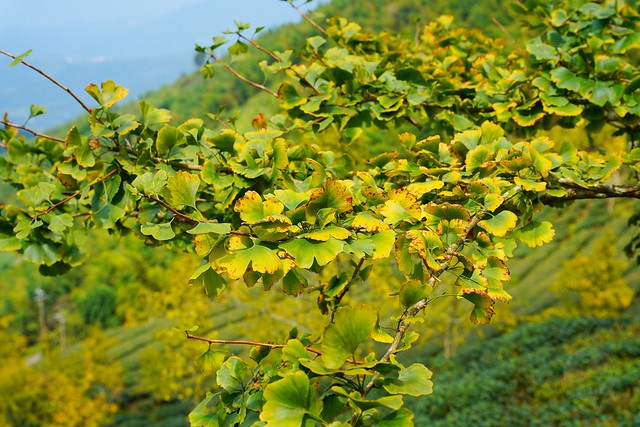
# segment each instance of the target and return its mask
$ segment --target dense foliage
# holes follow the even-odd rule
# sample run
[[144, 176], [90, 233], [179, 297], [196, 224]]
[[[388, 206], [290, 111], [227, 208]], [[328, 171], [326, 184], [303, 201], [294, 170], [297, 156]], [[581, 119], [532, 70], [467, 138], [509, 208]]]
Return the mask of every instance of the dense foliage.
[[[204, 371], [217, 371], [218, 392], [209, 394], [190, 415], [192, 425], [413, 425], [413, 415], [404, 404], [404, 397], [431, 394], [431, 371], [422, 363], [408, 364], [399, 359], [420, 336], [422, 315], [435, 300], [448, 297], [467, 302], [474, 323], [489, 322], [498, 302], [512, 299], [504, 285], [511, 280], [507, 263], [518, 243], [537, 248], [554, 237], [553, 223], [535, 217], [544, 205], [560, 206], [578, 199], [639, 196], [635, 176], [640, 168], [640, 148], [636, 148], [640, 113], [640, 78], [637, 61], [639, 10], [632, 2], [518, 2], [539, 35], [515, 51], [475, 30], [456, 29], [448, 16], [430, 23], [416, 38], [364, 32], [358, 24], [332, 17], [324, 28], [312, 21], [318, 32], [297, 50], [271, 51], [246, 36], [247, 25], [237, 24], [237, 41], [228, 49], [233, 60], [253, 48], [269, 57], [260, 64], [268, 83], [251, 82], [217, 54], [223, 38], [197, 50], [208, 59], [201, 72], [211, 78], [223, 66], [241, 80], [279, 100], [279, 114], [255, 116], [253, 132], [241, 132], [215, 114], [223, 128], [208, 127], [198, 117], [174, 124], [171, 112], [141, 101], [138, 114], [122, 113], [112, 107], [126, 96], [126, 90], [110, 81], [86, 87], [99, 106], [89, 109], [89, 127], [85, 133], [73, 126], [64, 139], [42, 135], [33, 142], [18, 134], [19, 126], [6, 120], [0, 135], [8, 153], [0, 159], [1, 178], [16, 190], [16, 200], [0, 206], [0, 249], [18, 252], [48, 275], [63, 273], [83, 261], [82, 244], [89, 229], [100, 228], [121, 234], [136, 234], [150, 243], [195, 252], [203, 260], [189, 280], [214, 297], [238, 282], [293, 296], [313, 295], [320, 319], [306, 334], [294, 329], [285, 337], [272, 337], [266, 342], [216, 340], [193, 335], [195, 329], [185, 330], [188, 338], [209, 343], [198, 362]], [[628, 138], [629, 151], [596, 153], [581, 152], [570, 142], [535, 135], [536, 129], [585, 127], [590, 133], [605, 128]], [[396, 132], [395, 149], [365, 161], [349, 154], [348, 146], [371, 127]], [[404, 281], [391, 295], [362, 303], [369, 274], [391, 266]], [[93, 301], [114, 298], [108, 291], [97, 289], [86, 296], [86, 318], [96, 322], [110, 321], [112, 310], [95, 313]], [[219, 344], [254, 344], [249, 358], [230, 356], [212, 346]], [[613, 175], [627, 183], [610, 184]]]

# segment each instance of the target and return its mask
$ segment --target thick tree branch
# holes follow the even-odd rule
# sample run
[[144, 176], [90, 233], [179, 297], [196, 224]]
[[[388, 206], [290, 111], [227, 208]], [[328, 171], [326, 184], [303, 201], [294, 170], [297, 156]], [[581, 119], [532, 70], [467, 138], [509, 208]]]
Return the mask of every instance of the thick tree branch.
[[566, 195], [555, 197], [546, 194], [540, 196], [539, 200], [545, 204], [550, 204], [567, 201], [572, 201], [586, 199], [628, 198], [640, 198], [640, 184], [630, 185], [614, 185], [598, 184], [588, 188], [582, 187], [569, 180], [560, 180], [559, 182], [565, 187]]

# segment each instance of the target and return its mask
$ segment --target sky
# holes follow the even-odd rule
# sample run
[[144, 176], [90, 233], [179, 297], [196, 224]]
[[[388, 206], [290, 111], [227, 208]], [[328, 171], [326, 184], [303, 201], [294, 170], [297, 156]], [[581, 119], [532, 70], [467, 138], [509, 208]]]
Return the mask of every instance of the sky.
[[[235, 27], [234, 21], [250, 23], [253, 28], [260, 26], [272, 28], [284, 23], [300, 20], [300, 16], [286, 1], [278, 0], [111, 0], [104, 2], [81, 0], [3, 0], [0, 15], [0, 49], [17, 54], [33, 49], [26, 61], [42, 68], [75, 91], [81, 91], [88, 83], [98, 83], [109, 78], [130, 89], [130, 98], [173, 81], [184, 73], [195, 71], [193, 46], [197, 43], [205, 45], [225, 30]], [[39, 129], [46, 128], [70, 119], [82, 113], [66, 100], [60, 99], [64, 94], [24, 67], [6, 67], [10, 59], [2, 57], [0, 61], [0, 113], [8, 112], [18, 122], [28, 114], [30, 104], [44, 105], [49, 111], [45, 116], [34, 119], [30, 124]], [[316, 0], [306, 7], [317, 7], [322, 1]]]

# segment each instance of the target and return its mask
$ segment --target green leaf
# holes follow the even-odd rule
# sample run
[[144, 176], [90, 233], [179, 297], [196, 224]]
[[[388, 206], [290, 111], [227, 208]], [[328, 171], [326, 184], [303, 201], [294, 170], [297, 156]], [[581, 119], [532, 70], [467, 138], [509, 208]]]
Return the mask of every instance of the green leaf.
[[42, 106], [33, 104], [31, 105], [30, 106], [30, 112], [29, 116], [27, 120], [31, 120], [30, 119], [38, 116], [43, 114], [47, 112], [46, 108]]
[[302, 193], [291, 190], [275, 190], [274, 193], [277, 199], [284, 204], [284, 205], [288, 210], [292, 210], [296, 208], [303, 202], [307, 201], [308, 197], [306, 193]]
[[21, 54], [14, 57], [13, 61], [8, 64], [8, 66], [14, 66], [19, 64], [22, 63], [23, 60], [32, 53], [32, 49], [30, 49], [25, 52]]
[[414, 425], [413, 421], [414, 415], [411, 411], [405, 408], [400, 409], [387, 415], [377, 422], [376, 425], [378, 427], [413, 427]]
[[486, 162], [493, 158], [494, 154], [494, 150], [489, 146], [481, 145], [468, 152], [465, 160], [466, 166], [467, 171], [471, 173], [484, 166]]
[[275, 198], [271, 198], [263, 201], [260, 195], [254, 191], [249, 191], [235, 203], [234, 210], [240, 214], [240, 218], [247, 224], [256, 224], [266, 222], [275, 223], [279, 223], [283, 225], [291, 225], [290, 218], [280, 214], [284, 211], [284, 205]]
[[533, 55], [537, 60], [554, 60], [558, 59], [558, 54], [555, 48], [552, 46], [542, 43], [538, 37], [537, 41], [529, 42], [526, 46], [527, 51]]
[[111, 107], [126, 97], [129, 89], [116, 85], [113, 81], [109, 80], [102, 83], [100, 89], [93, 83], [87, 86], [85, 90], [88, 94], [98, 102], [101, 107]]
[[172, 207], [178, 208], [185, 206], [196, 208], [196, 197], [200, 182], [199, 176], [185, 171], [180, 171], [167, 179], [166, 193], [168, 194], [167, 200]]
[[65, 213], [63, 214], [54, 216], [50, 221], [48, 227], [51, 231], [56, 232], [61, 232], [68, 228], [73, 226], [73, 217], [69, 214]]
[[424, 299], [428, 297], [431, 291], [431, 287], [417, 280], [413, 280], [404, 284], [401, 289], [399, 293], [399, 298], [401, 307], [405, 309], [408, 308], [419, 301]]
[[21, 249], [22, 247], [20, 240], [15, 237], [8, 237], [10, 238], [6, 238], [0, 239], [0, 252], [17, 251]]
[[300, 238], [305, 238], [309, 240], [317, 241], [321, 241], [325, 242], [332, 238], [339, 240], [345, 240], [351, 236], [351, 232], [348, 230], [338, 226], [332, 225], [325, 228], [307, 233], [299, 235]]
[[66, 136], [65, 143], [67, 147], [74, 148], [74, 156], [79, 165], [88, 168], [95, 166], [95, 158], [91, 150], [89, 142], [87, 138], [81, 135], [76, 126], [74, 125], [69, 131]]
[[203, 287], [207, 295], [210, 297], [218, 296], [226, 286], [226, 282], [224, 278], [215, 271], [208, 262], [205, 261], [192, 275], [189, 280], [189, 284]]
[[370, 307], [363, 306], [361, 307], [349, 307], [339, 309], [335, 314], [334, 323], [328, 326], [323, 335], [321, 347], [323, 361], [328, 368], [332, 369], [336, 369], [341, 367], [349, 357], [355, 357], [355, 353], [359, 345], [366, 339], [367, 339], [377, 324], [377, 314], [374, 309]]
[[212, 351], [209, 347], [209, 349], [195, 360], [196, 366], [204, 373], [212, 373], [218, 371], [222, 365], [224, 361], [225, 357], [225, 352], [217, 351]]
[[286, 375], [281, 379], [270, 384], [265, 388], [263, 396], [266, 401], [260, 414], [260, 420], [267, 423], [265, 427], [302, 427], [305, 416], [311, 411], [310, 392], [311, 394], [309, 379], [302, 371], [296, 371]]
[[559, 67], [552, 70], [550, 74], [552, 80], [558, 88], [562, 89], [566, 89], [575, 92], [579, 92], [581, 85], [581, 79], [577, 76], [571, 71], [564, 67]]
[[140, 108], [142, 119], [143, 125], [154, 131], [158, 131], [166, 124], [170, 122], [172, 117], [170, 111], [166, 109], [162, 109], [156, 108], [148, 104], [144, 101], [140, 101]]
[[535, 222], [535, 221], [528, 224], [516, 232], [516, 237], [531, 248], [539, 246], [549, 242], [553, 239], [555, 232], [551, 223], [546, 221], [540, 222]]
[[217, 135], [213, 137], [205, 137], [206, 141], [215, 147], [225, 152], [234, 153], [234, 145], [237, 138], [237, 135], [235, 131], [224, 129]]
[[140, 189], [144, 195], [154, 196], [159, 194], [166, 185], [168, 178], [167, 173], [163, 170], [159, 170], [154, 174], [151, 172], [147, 172], [135, 178], [131, 184], [134, 189], [134, 195], [136, 190]]
[[216, 380], [217, 384], [225, 390], [230, 393], [238, 392], [242, 390], [244, 382], [248, 375], [248, 366], [241, 359], [236, 356], [232, 356], [227, 359], [217, 371]]
[[165, 158], [171, 158], [172, 149], [178, 145], [182, 144], [185, 140], [184, 136], [178, 129], [168, 125], [163, 126], [158, 133], [156, 141], [156, 148], [159, 156]]
[[231, 224], [227, 223], [216, 223], [204, 222], [202, 223], [198, 223], [194, 228], [187, 231], [187, 233], [192, 234], [216, 234], [221, 235], [230, 233], [231, 229]]
[[254, 242], [253, 246], [232, 252], [217, 261], [218, 265], [223, 268], [231, 279], [241, 279], [250, 266], [253, 271], [261, 273], [273, 274], [282, 269], [282, 262], [275, 251]]
[[392, 394], [405, 394], [418, 397], [431, 394], [433, 390], [433, 384], [431, 380], [432, 372], [423, 365], [419, 363], [415, 363], [407, 368], [403, 368], [398, 374], [397, 379], [385, 379], [383, 387], [386, 391]]
[[218, 418], [217, 414], [213, 410], [208, 407], [212, 400], [218, 396], [218, 394], [214, 394], [210, 392], [207, 392], [206, 396], [189, 414], [188, 419], [192, 427], [219, 427]]
[[487, 295], [480, 292], [472, 292], [461, 295], [464, 299], [466, 299], [475, 305], [470, 315], [470, 320], [476, 324], [484, 324], [489, 323], [495, 312], [494, 306], [496, 302], [487, 296]]
[[510, 211], [504, 211], [501, 212], [489, 219], [485, 220], [479, 221], [478, 225], [497, 237], [501, 237], [505, 236], [508, 231], [512, 230], [516, 226], [518, 219], [517, 215]]
[[171, 226], [171, 223], [153, 224], [155, 223], [148, 223], [142, 224], [140, 230], [142, 234], [151, 236], [155, 239], [159, 241], [163, 241], [172, 239], [176, 235]]
[[279, 246], [292, 256], [300, 268], [306, 269], [311, 268], [315, 261], [319, 266], [323, 266], [327, 264], [337, 257], [343, 250], [345, 242], [330, 237], [326, 242], [315, 242], [304, 239], [294, 239]]
[[593, 87], [593, 91], [588, 98], [592, 103], [599, 106], [603, 106], [608, 103], [614, 104], [618, 101], [618, 96], [616, 92], [612, 87], [605, 83], [599, 82], [595, 82]]
[[62, 259], [62, 256], [56, 249], [53, 245], [46, 243], [40, 244], [32, 244], [28, 246], [24, 251], [23, 255], [25, 260], [32, 262], [36, 264], [44, 264], [50, 266]]
[[18, 191], [16, 194], [23, 203], [29, 207], [36, 207], [40, 206], [43, 202], [49, 200], [52, 194], [57, 187], [53, 184], [45, 182], [41, 182], [29, 188]]
[[337, 181], [329, 180], [321, 188], [316, 190], [311, 194], [310, 199], [307, 205], [306, 214], [310, 222], [315, 222], [315, 217], [321, 209], [328, 208], [334, 209], [338, 212], [345, 212], [351, 210], [352, 206], [352, 197], [347, 187], [343, 184]]

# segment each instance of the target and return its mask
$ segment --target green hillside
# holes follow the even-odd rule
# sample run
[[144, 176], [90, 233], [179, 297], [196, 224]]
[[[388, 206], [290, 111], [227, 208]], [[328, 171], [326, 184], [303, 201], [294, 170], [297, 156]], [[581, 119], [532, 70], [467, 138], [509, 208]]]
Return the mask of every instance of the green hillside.
[[[65, 381], [64, 396], [90, 396], [83, 404], [120, 426], [188, 426], [186, 416], [205, 393], [215, 387], [215, 377], [204, 369], [198, 357], [208, 349], [206, 344], [185, 339], [184, 330], [198, 324], [197, 335], [210, 338], [266, 340], [274, 331], [283, 336], [294, 327], [304, 334], [306, 321], [313, 326], [319, 319], [300, 309], [299, 301], [267, 294], [257, 287], [248, 289], [231, 282], [221, 296], [209, 299], [200, 288], [186, 285], [199, 260], [196, 254], [151, 247], [152, 240], [126, 236], [115, 240], [106, 233], [89, 234], [87, 262], [62, 276], [42, 277], [36, 267], [11, 254], [0, 252], [0, 356], [8, 360], [0, 371], [0, 395], [16, 395], [14, 402], [0, 402], [0, 420], [19, 425], [40, 425], [34, 413], [55, 414], [75, 409], [62, 403], [44, 404], [46, 393], [56, 394], [55, 387], [34, 395], [16, 393], [57, 370]], [[586, 278], [619, 283], [640, 293], [640, 267], [623, 257], [624, 247], [630, 240], [628, 219], [640, 206], [637, 201], [580, 201], [564, 209], [545, 208], [539, 218], [554, 220], [555, 238], [543, 248], [517, 247], [509, 268], [513, 279], [507, 289], [514, 297], [512, 304], [500, 303], [492, 325], [474, 326], [470, 321], [450, 322], [457, 310], [470, 311], [458, 302], [443, 298], [430, 306], [416, 357], [434, 372], [434, 394], [409, 400], [418, 426], [639, 426], [640, 342], [640, 299], [636, 297], [629, 307], [601, 314], [585, 296], [561, 288], [575, 261], [616, 270], [609, 276]], [[493, 36], [522, 39], [524, 30], [503, 2], [462, 0], [450, 1], [401, 0], [360, 2], [333, 0], [312, 14], [321, 23], [326, 17], [341, 16], [360, 22], [367, 31], [386, 31], [413, 36], [418, 28], [442, 14], [454, 14], [458, 26], [476, 27]], [[260, 113], [270, 114], [280, 108], [272, 98], [245, 85], [218, 66], [215, 77], [204, 80], [200, 74], [189, 75], [144, 97], [151, 105], [172, 110], [175, 124], [195, 115], [216, 127], [216, 119], [204, 112], [229, 117], [238, 109], [237, 128], [251, 129], [251, 120]], [[274, 50], [301, 45], [314, 30], [305, 21], [260, 33], [257, 42]], [[371, 299], [399, 288], [404, 278], [395, 277], [379, 264], [355, 295]], [[369, 133], [344, 150], [355, 150], [360, 159], [398, 144], [383, 130]], [[255, 81], [265, 81], [252, 54], [229, 59], [236, 70]], [[36, 303], [36, 288], [45, 290], [47, 297], [41, 308]], [[44, 354], [44, 361], [26, 368], [25, 359]], [[246, 347], [230, 347], [227, 354], [246, 353]], [[82, 371], [90, 367], [98, 373], [89, 381]], [[58, 314], [65, 315], [64, 339]], [[593, 133], [592, 141], [606, 140], [605, 136]], [[42, 312], [43, 308], [46, 333], [42, 333]], [[308, 294], [298, 299], [314, 302]], [[94, 349], [89, 356], [82, 356], [87, 348]], [[611, 251], [602, 257], [603, 245]], [[575, 308], [565, 301], [575, 299]]]

